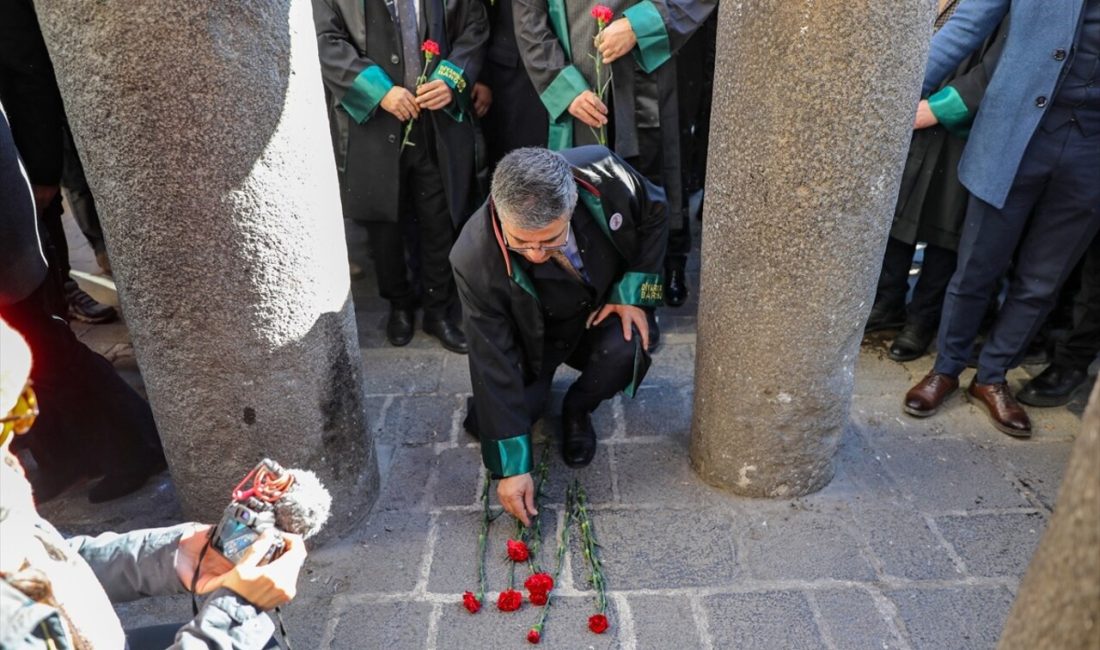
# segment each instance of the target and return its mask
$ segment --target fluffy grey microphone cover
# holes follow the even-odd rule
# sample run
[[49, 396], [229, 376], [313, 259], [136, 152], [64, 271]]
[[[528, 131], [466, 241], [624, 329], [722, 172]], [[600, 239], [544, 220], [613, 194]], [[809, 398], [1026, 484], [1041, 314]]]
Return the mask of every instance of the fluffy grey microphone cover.
[[295, 479], [294, 484], [275, 505], [276, 527], [283, 531], [301, 535], [308, 538], [320, 531], [329, 518], [331, 507], [331, 496], [318, 477], [312, 471], [299, 469], [288, 469]]

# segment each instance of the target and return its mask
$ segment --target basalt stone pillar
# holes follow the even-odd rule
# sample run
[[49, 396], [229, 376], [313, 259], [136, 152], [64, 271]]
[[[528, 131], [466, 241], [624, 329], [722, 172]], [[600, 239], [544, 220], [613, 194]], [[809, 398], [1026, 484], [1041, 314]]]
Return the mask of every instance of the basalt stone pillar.
[[377, 494], [377, 463], [363, 414], [362, 385], [336, 173], [328, 127], [309, 0], [214, 0], [123, 2], [112, 0], [39, 0], [36, 5], [77, 144], [102, 216], [120, 298], [185, 515], [204, 521], [215, 520], [242, 475], [264, 456], [318, 473], [334, 495], [333, 533], [368, 509]]
[[933, 20], [933, 1], [881, 2], [874, 0], [828, 0], [816, 2], [762, 1], [720, 3], [718, 51], [714, 85], [713, 118], [708, 161], [691, 454], [693, 466], [706, 481], [748, 496], [788, 497], [809, 493], [826, 485], [833, 475], [832, 457], [848, 419], [853, 383], [853, 368], [877, 280], [910, 137]]
[[1091, 650], [1100, 647], [1100, 382], [1096, 382], [1085, 414], [1082, 431], [1075, 443], [1066, 473], [1060, 488], [1053, 516], [1020, 586], [1017, 598], [1007, 620], [999, 646], [1000, 650]]

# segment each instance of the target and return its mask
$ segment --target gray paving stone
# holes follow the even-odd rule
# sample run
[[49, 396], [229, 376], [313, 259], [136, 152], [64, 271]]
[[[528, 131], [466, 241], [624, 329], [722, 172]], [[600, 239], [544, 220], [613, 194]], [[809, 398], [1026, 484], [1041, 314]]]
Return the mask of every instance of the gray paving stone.
[[707, 598], [703, 601], [708, 614], [708, 628], [714, 643], [714, 648], [736, 648], [740, 650], [793, 650], [825, 648], [808, 602], [802, 593], [790, 591], [718, 595]]
[[859, 580], [872, 580], [875, 576], [872, 566], [862, 554], [858, 540], [851, 535], [836, 515], [803, 510], [790, 506], [774, 507], [764, 511], [753, 509], [740, 527], [739, 546], [742, 561], [749, 575], [759, 579], [802, 579], [809, 580], [823, 578]]
[[908, 506], [887, 507], [887, 506], [859, 507], [851, 509], [859, 531], [867, 540], [873, 553], [881, 561], [885, 575], [917, 580], [956, 579], [961, 577], [950, 557], [948, 551], [929, 528], [923, 516]]
[[[547, 408], [542, 419], [547, 436], [551, 436], [556, 441], [560, 439], [562, 427], [561, 420], [562, 405], [566, 390], [555, 388], [551, 393]], [[619, 395], [614, 398], [601, 403], [592, 414], [592, 423], [598, 439], [603, 439], [611, 437], [615, 434], [617, 426], [614, 417], [614, 409], [613, 402], [617, 399], [626, 399]]]
[[455, 410], [459, 407], [459, 399], [452, 395], [417, 395], [415, 396], [395, 398], [386, 415], [384, 440], [407, 444], [420, 444], [444, 442], [450, 440], [452, 424]]
[[854, 427], [849, 427], [842, 436], [841, 443], [834, 457], [835, 474], [832, 480], [822, 490], [797, 500], [803, 503], [825, 505], [832, 503], [857, 504], [862, 503], [873, 504], [900, 500], [902, 493], [881, 462], [881, 455], [870, 446]]
[[681, 597], [651, 596], [631, 596], [629, 599], [638, 650], [668, 650], [674, 648], [698, 648], [703, 647], [688, 599]]
[[467, 356], [448, 353], [444, 357], [442, 370], [440, 374], [439, 392], [449, 394], [467, 394], [472, 392], [471, 381]]
[[642, 387], [632, 399], [624, 396], [623, 403], [626, 435], [630, 437], [637, 436], [674, 436], [684, 438], [690, 437], [692, 406], [692, 393], [689, 385], [678, 390], [663, 390], [656, 387]]
[[653, 356], [652, 364], [643, 381], [642, 387], [671, 386], [684, 386], [692, 383], [694, 379], [695, 345], [684, 343], [663, 345]]
[[411, 592], [419, 580], [421, 566], [430, 529], [430, 516], [418, 513], [376, 512], [351, 536], [324, 549], [327, 562], [325, 573], [329, 576], [332, 590], [337, 593], [372, 593]]
[[364, 398], [364, 410], [368, 425], [375, 442], [381, 444], [394, 444], [398, 443], [399, 434], [395, 431], [387, 430], [384, 426], [385, 404], [389, 398], [382, 396]]
[[330, 647], [334, 650], [355, 650], [369, 648], [385, 648], [391, 650], [401, 650], [425, 647], [432, 607], [431, 603], [409, 602], [387, 602], [350, 606], [340, 614]]
[[1053, 509], [1064, 474], [1073, 446], [1071, 442], [1052, 442], [1039, 444], [1011, 445], [994, 450], [994, 455], [1008, 464], [1010, 472], [1027, 488], [1035, 493], [1041, 503], [1049, 509]]
[[978, 576], [999, 576], [1022, 577], [1045, 529], [1046, 522], [1039, 513], [1029, 514], [994, 514], [959, 517], [953, 516], [937, 517], [936, 523], [944, 537], [953, 547], [965, 563], [970, 574]]
[[442, 451], [433, 461], [437, 468], [437, 477], [430, 503], [436, 507], [458, 505], [477, 505], [480, 492], [479, 474], [482, 463], [479, 447], [461, 447]]
[[[715, 510], [647, 510], [634, 511], [598, 510], [592, 513], [593, 525], [601, 545], [600, 556], [603, 562], [609, 589], [656, 589], [674, 586], [680, 588], [731, 584], [739, 574], [733, 539], [733, 525], [730, 519]], [[573, 582], [580, 589], [585, 588], [588, 573], [575, 536], [571, 535]]]
[[[428, 590], [433, 593], [458, 593], [477, 590], [477, 539], [481, 518], [481, 511], [469, 512], [441, 512], [436, 519], [439, 527], [437, 542], [428, 581]], [[506, 556], [506, 541], [516, 535], [515, 519], [503, 514], [491, 523], [485, 564], [488, 578], [488, 590], [495, 592], [506, 589], [508, 570], [511, 563]], [[543, 535], [543, 548], [538, 560], [545, 570], [551, 570], [556, 547], [556, 526], [557, 514], [553, 509], [545, 508], [540, 512]], [[528, 574], [524, 566], [516, 566], [516, 584], [521, 587]]]
[[813, 593], [825, 630], [836, 645], [841, 648], [892, 649], [903, 647], [877, 608], [870, 594], [859, 589], [839, 589], [833, 590], [817, 591]]
[[896, 605], [912, 646], [916, 650], [942, 650], [948, 648], [954, 650], [989, 649], [995, 646], [1012, 603], [1012, 593], [1001, 587], [968, 587], [935, 589], [908, 589], [891, 591], [886, 594]]
[[[458, 603], [443, 605], [443, 614], [440, 620], [437, 647], [451, 649], [491, 648], [495, 649], [520, 649], [534, 647], [526, 641], [527, 630], [536, 622], [541, 609], [526, 603], [516, 612], [499, 612], [493, 603], [476, 615], [471, 615]], [[581, 648], [594, 650], [619, 647], [619, 625], [613, 610], [607, 613], [611, 626], [603, 635], [594, 634], [587, 628], [587, 619], [593, 612], [591, 599], [574, 597], [559, 597], [554, 599], [544, 627], [542, 641], [537, 647], [575, 650]]]
[[927, 511], [962, 510], [996, 508], [1029, 507], [1028, 503], [1006, 478], [989, 453], [966, 441], [943, 439], [930, 440], [909, 437], [904, 439], [884, 439], [876, 441], [875, 445], [883, 457], [882, 461], [907, 495], [921, 509]]
[[364, 349], [362, 353], [364, 364], [364, 380], [366, 394], [411, 394], [435, 392], [439, 384], [439, 378], [443, 358], [439, 352], [406, 348], [390, 348], [379, 349]]
[[413, 447], [399, 446], [394, 449], [393, 457], [388, 470], [382, 478], [382, 486], [374, 510], [425, 510], [431, 508], [430, 481], [432, 466], [437, 462], [436, 455], [431, 447]]
[[703, 503], [724, 504], [730, 505], [735, 501], [735, 497], [718, 489], [706, 485], [691, 469], [687, 449], [687, 439], [679, 438], [669, 441], [614, 445], [615, 462], [617, 470], [620, 498], [623, 503], [657, 503], [698, 506]]
[[612, 477], [610, 467], [609, 453], [606, 445], [598, 445], [596, 454], [591, 464], [584, 468], [574, 469], [565, 465], [556, 446], [551, 448], [549, 455], [549, 476], [544, 490], [546, 503], [563, 503], [568, 486], [575, 479], [579, 480], [587, 493], [590, 502], [596, 504], [613, 502]]

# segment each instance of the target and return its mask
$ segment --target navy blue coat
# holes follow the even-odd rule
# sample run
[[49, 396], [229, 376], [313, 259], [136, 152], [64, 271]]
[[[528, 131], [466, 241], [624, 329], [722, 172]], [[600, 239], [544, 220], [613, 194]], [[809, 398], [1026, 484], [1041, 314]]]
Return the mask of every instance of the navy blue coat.
[[1076, 37], [1085, 0], [965, 0], [947, 23], [933, 37], [922, 91], [926, 96], [993, 32], [1005, 15], [1011, 12], [1011, 24], [1000, 63], [990, 82], [972, 127], [968, 143], [959, 166], [959, 180], [973, 195], [997, 208], [1004, 206], [1026, 149], [1045, 112], [1049, 108], [1063, 74], [1068, 69], [1069, 53]]

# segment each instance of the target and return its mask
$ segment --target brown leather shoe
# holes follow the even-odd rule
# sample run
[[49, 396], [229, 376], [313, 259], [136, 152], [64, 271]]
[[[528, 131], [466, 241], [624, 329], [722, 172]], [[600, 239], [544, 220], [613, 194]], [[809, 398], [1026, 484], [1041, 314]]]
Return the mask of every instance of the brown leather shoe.
[[905, 397], [903, 409], [907, 414], [917, 417], [928, 417], [935, 414], [946, 399], [959, 387], [958, 378], [932, 371], [928, 374], [916, 385], [908, 391]]
[[1006, 383], [984, 384], [973, 381], [968, 388], [967, 395], [977, 404], [984, 407], [996, 428], [1007, 435], [1020, 438], [1029, 438], [1032, 434], [1030, 420], [1026, 412], [1014, 397]]

